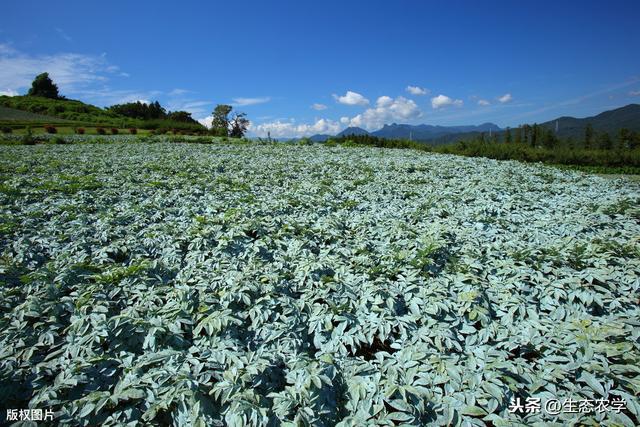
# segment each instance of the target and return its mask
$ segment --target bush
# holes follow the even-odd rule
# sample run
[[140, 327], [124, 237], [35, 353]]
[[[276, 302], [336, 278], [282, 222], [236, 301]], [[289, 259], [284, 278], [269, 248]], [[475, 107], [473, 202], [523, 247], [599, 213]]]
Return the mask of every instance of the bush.
[[57, 132], [57, 130], [55, 126], [51, 125], [45, 125], [44, 128], [47, 133], [52, 134], [56, 134]]
[[58, 136], [58, 137], [53, 138], [52, 142], [55, 144], [62, 145], [60, 144], [65, 144], [68, 142], [63, 138]]
[[85, 129], [80, 127], [75, 129], [75, 133], [81, 135], [85, 133]]
[[105, 135], [106, 133], [105, 129], [101, 127], [97, 127], [96, 130], [97, 134], [101, 135]]
[[135, 128], [130, 128], [129, 130], [130, 134], [134, 135], [137, 134], [137, 129]]
[[1, 129], [2, 133], [3, 133], [7, 134], [12, 133], [12, 128], [7, 126], [3, 126]]
[[118, 129], [116, 128], [111, 128], [110, 130], [112, 135], [117, 135], [118, 133]]

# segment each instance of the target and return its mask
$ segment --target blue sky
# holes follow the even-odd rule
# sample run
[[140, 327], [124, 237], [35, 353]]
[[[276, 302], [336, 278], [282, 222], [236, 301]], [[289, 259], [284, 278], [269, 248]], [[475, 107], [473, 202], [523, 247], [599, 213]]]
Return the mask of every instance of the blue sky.
[[352, 124], [374, 131], [385, 123], [478, 124], [489, 121], [504, 127], [544, 121], [563, 115], [586, 116], [631, 103], [640, 103], [640, 1], [495, 2], [459, 1], [321, 1], [169, 2], [9, 1], [3, 3], [4, 20], [0, 25], [0, 93], [24, 94], [36, 74], [47, 70], [66, 96], [103, 106], [135, 100], [157, 101], [172, 110], [184, 109], [193, 113], [194, 118], [205, 120], [217, 103], [229, 103], [249, 115], [253, 135], [294, 136], [336, 132]]

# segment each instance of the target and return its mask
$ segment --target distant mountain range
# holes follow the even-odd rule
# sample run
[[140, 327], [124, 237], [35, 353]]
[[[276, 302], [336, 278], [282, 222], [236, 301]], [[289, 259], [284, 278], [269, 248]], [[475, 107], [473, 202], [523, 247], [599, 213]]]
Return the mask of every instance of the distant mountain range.
[[[353, 135], [370, 135], [390, 139], [411, 139], [416, 141], [434, 144], [443, 144], [476, 137], [483, 133], [487, 134], [492, 133], [502, 134], [505, 130], [492, 123], [485, 123], [478, 125], [450, 126], [395, 124], [384, 125], [381, 129], [371, 132], [358, 127], [349, 127], [336, 135], [338, 137]], [[619, 129], [626, 128], [632, 131], [640, 131], [640, 104], [630, 104], [626, 106], [604, 112], [592, 117], [581, 118], [567, 117], [561, 117], [539, 124], [542, 128], [556, 130], [557, 125], [557, 136], [561, 138], [571, 137], [577, 139], [583, 138], [586, 126], [590, 123], [595, 132], [605, 132], [615, 137]], [[317, 134], [309, 138], [316, 143], [324, 141], [333, 136], [324, 134]]]

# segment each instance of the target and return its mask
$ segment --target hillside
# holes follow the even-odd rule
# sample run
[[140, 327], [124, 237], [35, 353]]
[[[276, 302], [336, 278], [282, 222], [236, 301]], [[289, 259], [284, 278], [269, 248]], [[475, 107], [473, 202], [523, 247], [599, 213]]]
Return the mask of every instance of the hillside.
[[566, 117], [562, 117], [542, 123], [540, 126], [546, 129], [555, 130], [557, 125], [557, 135], [561, 138], [566, 138], [570, 137], [580, 139], [584, 137], [585, 129], [589, 123], [596, 132], [605, 132], [614, 137], [620, 129], [625, 128], [631, 131], [640, 131], [640, 104], [630, 104], [623, 107], [606, 111], [594, 116], [582, 118]]
[[0, 121], [17, 122], [23, 122], [27, 121], [37, 123], [45, 123], [66, 122], [66, 120], [51, 116], [42, 114], [34, 113], [13, 108], [5, 107], [0, 105]]
[[[198, 131], [205, 129], [202, 125], [162, 119], [150, 120], [133, 119], [99, 107], [76, 100], [64, 99], [55, 99], [31, 96], [0, 96], [0, 107], [7, 109], [4, 113], [0, 113], [0, 121], [10, 121], [31, 122], [38, 124], [45, 122], [52, 122], [69, 121], [76, 125], [93, 125], [110, 126], [123, 128], [130, 127], [145, 129], [171, 128]], [[24, 117], [19, 120], [15, 117]]]
[[430, 141], [448, 135], [452, 135], [464, 133], [479, 132], [496, 132], [502, 129], [493, 123], [486, 123], [479, 125], [445, 126], [423, 124], [419, 125], [398, 124], [394, 123], [390, 125], [384, 125], [381, 129], [371, 133], [374, 136], [390, 139], [410, 139], [416, 141]]
[[339, 137], [353, 135], [369, 135], [369, 132], [359, 127], [348, 127], [336, 135], [337, 136]]

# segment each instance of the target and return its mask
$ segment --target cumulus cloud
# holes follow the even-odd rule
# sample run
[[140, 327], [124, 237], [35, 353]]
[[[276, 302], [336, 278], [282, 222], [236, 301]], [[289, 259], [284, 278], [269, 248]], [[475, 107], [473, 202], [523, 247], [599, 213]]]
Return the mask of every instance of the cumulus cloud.
[[239, 97], [237, 98], [233, 98], [233, 105], [236, 106], [247, 106], [261, 104], [269, 102], [272, 99], [269, 97], [261, 97], [247, 98]]
[[412, 95], [418, 96], [425, 95], [429, 94], [430, 92], [428, 89], [422, 88], [418, 86], [412, 86], [410, 85], [406, 87], [406, 91]]
[[347, 91], [344, 96], [339, 96], [335, 94], [333, 96], [335, 100], [339, 103], [347, 105], [359, 105], [363, 106], [369, 104], [369, 100], [360, 94], [352, 91]]
[[341, 129], [341, 125], [332, 120], [322, 118], [317, 120], [312, 124], [306, 124], [304, 123], [298, 124], [293, 121], [282, 121], [278, 120], [273, 122], [269, 122], [256, 125], [250, 125], [248, 130], [257, 136], [264, 137], [270, 133], [271, 136], [276, 138], [309, 136], [315, 134], [333, 134], [338, 133]]
[[501, 103], [507, 103], [511, 101], [512, 101], [513, 98], [511, 94], [510, 93], [506, 93], [506, 94], [498, 98], [498, 101]]
[[310, 107], [313, 108], [315, 110], [319, 111], [326, 110], [328, 107], [324, 104], [319, 103], [315, 103]]
[[[393, 121], [408, 121], [420, 117], [422, 113], [414, 101], [400, 96], [394, 99], [388, 96], [382, 96], [377, 99], [375, 107], [367, 109], [366, 111], [348, 120], [348, 125], [365, 128], [370, 130], [379, 128], [385, 123]], [[341, 119], [341, 123], [346, 124], [346, 122]]]
[[631, 96], [640, 96], [640, 90], [636, 91], [630, 91], [629, 94]]
[[490, 105], [490, 102], [484, 99], [481, 99], [477, 101], [478, 105], [482, 106], [486, 106]]
[[[16, 92], [29, 88], [35, 76], [44, 72], [48, 72], [51, 78], [58, 86], [63, 95], [77, 95], [92, 92], [97, 95], [101, 91], [95, 89], [96, 85], [105, 85], [110, 77], [123, 75], [118, 66], [109, 63], [105, 54], [99, 55], [91, 55], [72, 53], [63, 53], [44, 55], [35, 55], [23, 53], [6, 44], [0, 44], [0, 87], [5, 88], [9, 92]], [[109, 89], [105, 88], [103, 92], [107, 93]], [[113, 99], [114, 95], [110, 95], [108, 99]], [[90, 101], [96, 101], [95, 97]]]
[[196, 120], [204, 126], [208, 128], [211, 128], [212, 124], [213, 116], [212, 115]]
[[447, 96], [441, 94], [431, 99], [432, 108], [437, 109], [449, 106], [462, 106], [464, 101], [457, 99], [453, 99]]

